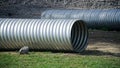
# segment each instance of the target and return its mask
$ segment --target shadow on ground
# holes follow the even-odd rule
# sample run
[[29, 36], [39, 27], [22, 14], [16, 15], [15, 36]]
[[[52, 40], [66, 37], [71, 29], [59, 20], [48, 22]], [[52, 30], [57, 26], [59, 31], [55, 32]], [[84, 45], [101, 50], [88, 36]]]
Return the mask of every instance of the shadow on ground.
[[[83, 55], [88, 56], [86, 55], [91, 56], [107, 56], [120, 57], [120, 53], [117, 53], [105, 52], [97, 50], [86, 50], [80, 53], [75, 52], [71, 51], [61, 51], [47, 50], [35, 50], [33, 51], [33, 50], [29, 52], [47, 52], [56, 53], [60, 53], [69, 54], [67, 55], [71, 54], [75, 55], [73, 54], [79, 55]], [[7, 51], [0, 51], [1, 52], [9, 52]], [[12, 51], [13, 53], [13, 50]]]
[[95, 50], [87, 50], [79, 54], [84, 55], [88, 55], [101, 56], [107, 56], [105, 55], [111, 56], [120, 57], [120, 53], [114, 53], [106, 52]]
[[120, 57], [120, 53], [117, 53], [105, 52], [97, 50], [86, 50], [80, 53], [73, 52], [65, 51], [64, 52], [60, 51], [52, 51], [52, 53], [62, 53], [60, 52], [67, 54], [75, 54], [80, 55], [84, 55], [88, 56], [86, 55], [91, 56], [107, 56]]

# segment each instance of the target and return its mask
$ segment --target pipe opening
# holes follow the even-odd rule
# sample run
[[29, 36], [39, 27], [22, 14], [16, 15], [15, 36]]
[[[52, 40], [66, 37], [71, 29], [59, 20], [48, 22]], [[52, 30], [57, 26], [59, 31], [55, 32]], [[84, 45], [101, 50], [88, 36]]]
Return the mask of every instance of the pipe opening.
[[80, 21], [76, 21], [73, 25], [71, 31], [71, 43], [74, 51], [78, 52], [82, 52], [86, 47], [87, 45], [86, 44], [88, 36], [87, 28], [84, 22], [79, 20]]

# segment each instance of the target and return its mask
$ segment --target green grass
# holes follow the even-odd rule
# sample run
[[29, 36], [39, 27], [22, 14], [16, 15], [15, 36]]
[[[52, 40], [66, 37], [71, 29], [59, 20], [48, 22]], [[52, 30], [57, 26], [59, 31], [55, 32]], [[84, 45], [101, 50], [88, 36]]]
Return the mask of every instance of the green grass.
[[30, 54], [28, 55], [19, 55], [18, 53], [14, 52], [0, 52], [0, 68], [120, 68], [120, 57], [106, 56], [98, 56], [82, 55], [73, 54], [71, 53], [72, 54], [68, 53], [59, 53], [43, 52], [30, 52]]

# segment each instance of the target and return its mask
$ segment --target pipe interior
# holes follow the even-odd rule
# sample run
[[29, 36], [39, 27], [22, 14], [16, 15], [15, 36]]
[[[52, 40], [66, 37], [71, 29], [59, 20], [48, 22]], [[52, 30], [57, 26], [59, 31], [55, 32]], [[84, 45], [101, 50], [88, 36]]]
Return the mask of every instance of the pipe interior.
[[86, 41], [87, 37], [87, 33], [86, 30], [85, 23], [81, 21], [77, 21], [73, 24], [71, 32], [71, 43], [74, 51], [79, 52], [83, 51], [85, 49], [86, 45], [87, 44], [85, 44], [87, 40]]

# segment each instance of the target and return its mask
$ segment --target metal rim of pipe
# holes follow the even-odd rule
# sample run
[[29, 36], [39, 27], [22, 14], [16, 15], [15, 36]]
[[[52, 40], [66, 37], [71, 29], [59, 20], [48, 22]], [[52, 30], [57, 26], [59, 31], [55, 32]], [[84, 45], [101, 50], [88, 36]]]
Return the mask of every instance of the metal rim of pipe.
[[[73, 45], [74, 51], [79, 52], [83, 52], [81, 51], [85, 50], [86, 46], [87, 48], [88, 40], [88, 33], [86, 25], [83, 21], [79, 20], [75, 22], [72, 27], [71, 32], [71, 44]], [[77, 31], [76, 32], [76, 30], [77, 30]]]

